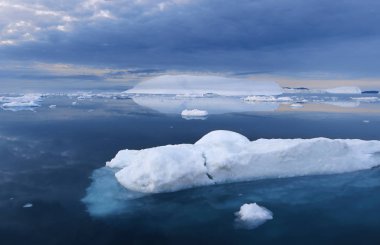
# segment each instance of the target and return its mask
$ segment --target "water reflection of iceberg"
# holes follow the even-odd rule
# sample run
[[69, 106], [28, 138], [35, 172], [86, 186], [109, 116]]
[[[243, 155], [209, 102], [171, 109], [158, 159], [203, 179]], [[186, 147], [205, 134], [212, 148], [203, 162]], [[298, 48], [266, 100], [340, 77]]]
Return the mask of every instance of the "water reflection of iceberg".
[[182, 111], [186, 109], [193, 109], [204, 110], [211, 114], [235, 113], [238, 112], [249, 112], [253, 111], [256, 112], [275, 111], [279, 106], [279, 104], [275, 102], [260, 102], [248, 103], [244, 102], [241, 98], [235, 97], [200, 97], [196, 98], [186, 97], [162, 96], [137, 96], [132, 98], [134, 102], [141, 106], [150, 108], [161, 113], [170, 114], [181, 114]]

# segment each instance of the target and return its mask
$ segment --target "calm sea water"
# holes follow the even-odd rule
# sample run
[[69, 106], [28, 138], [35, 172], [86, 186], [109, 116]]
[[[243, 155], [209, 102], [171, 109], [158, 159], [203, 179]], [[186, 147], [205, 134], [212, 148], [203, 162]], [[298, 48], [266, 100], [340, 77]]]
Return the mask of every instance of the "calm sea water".
[[[69, 98], [48, 98], [36, 111], [0, 111], [0, 244], [215, 244], [380, 244], [380, 168], [339, 175], [300, 177], [284, 179], [272, 179], [199, 188], [172, 193], [151, 195], [130, 199], [122, 188], [108, 178], [112, 173], [100, 169], [121, 149], [139, 149], [161, 145], [181, 143], [193, 143], [205, 134], [216, 129], [234, 130], [253, 140], [260, 138], [310, 138], [315, 137], [372, 139], [380, 141], [380, 117], [379, 113], [285, 112], [246, 112], [211, 115], [205, 120], [185, 120], [176, 114], [163, 114], [140, 106], [129, 99], [120, 100], [94, 99], [80, 102], [73, 107]], [[241, 205], [250, 202], [255, 202], [270, 209], [274, 215], [274, 219], [253, 230], [240, 229], [236, 226], [234, 213], [238, 211]], [[95, 182], [98, 188], [97, 196], [92, 195], [92, 203], [83, 200], [88, 194]], [[48, 109], [48, 104], [56, 104], [58, 108]], [[29, 203], [34, 206], [28, 208], [22, 207]], [[101, 214], [94, 211], [101, 209]]]

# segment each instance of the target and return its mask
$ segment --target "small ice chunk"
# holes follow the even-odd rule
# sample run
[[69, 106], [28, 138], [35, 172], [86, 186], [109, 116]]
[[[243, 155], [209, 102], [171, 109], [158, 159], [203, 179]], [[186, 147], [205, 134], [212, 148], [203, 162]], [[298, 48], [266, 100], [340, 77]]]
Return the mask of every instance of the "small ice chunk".
[[261, 225], [267, 221], [273, 219], [273, 213], [269, 210], [256, 204], [257, 203], [248, 203], [250, 204], [245, 204], [241, 206], [239, 212], [235, 213], [236, 217], [237, 226], [248, 229], [252, 229], [257, 227]]
[[49, 108], [52, 109], [56, 108], [56, 105], [50, 105]]
[[367, 120], [363, 120], [363, 123], [369, 123], [371, 121]]
[[199, 117], [203, 117], [208, 115], [208, 112], [204, 110], [193, 109], [191, 110], [186, 109], [182, 111], [181, 114], [183, 116]]
[[73, 106], [77, 105], [77, 102], [75, 101], [73, 102], [72, 103]]
[[33, 207], [33, 204], [31, 203], [27, 203], [23, 205], [23, 208], [29, 208]]

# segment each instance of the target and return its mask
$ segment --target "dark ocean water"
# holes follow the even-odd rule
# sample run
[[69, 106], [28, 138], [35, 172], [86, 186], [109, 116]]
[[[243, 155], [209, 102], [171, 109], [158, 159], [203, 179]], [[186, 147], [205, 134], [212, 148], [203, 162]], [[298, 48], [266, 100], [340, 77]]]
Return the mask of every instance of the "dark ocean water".
[[[199, 188], [171, 193], [144, 196], [132, 199], [124, 198], [125, 190], [110, 180], [111, 173], [99, 169], [121, 149], [140, 149], [161, 145], [183, 143], [193, 143], [205, 134], [216, 129], [233, 130], [246, 136], [251, 140], [262, 138], [309, 138], [318, 137], [341, 138], [355, 138], [367, 140], [380, 140], [380, 115], [376, 113], [278, 112], [254, 112], [211, 115], [205, 120], [185, 120], [179, 115], [158, 113], [148, 108], [141, 107], [129, 99], [117, 100], [95, 99], [81, 102], [75, 107], [68, 98], [49, 98], [44, 105], [57, 104], [56, 110], [44, 106], [33, 111], [0, 111], [0, 244], [218, 244], [380, 244], [380, 168], [338, 175], [313, 176], [282, 179], [271, 179]], [[241, 205], [249, 202], [256, 202], [272, 211], [275, 218], [252, 230], [236, 228], [234, 213], [238, 211]], [[96, 180], [100, 186], [111, 186], [100, 190], [91, 203], [82, 201]], [[101, 215], [94, 213], [91, 208], [106, 210]], [[22, 208], [27, 203], [34, 204], [29, 208]]]

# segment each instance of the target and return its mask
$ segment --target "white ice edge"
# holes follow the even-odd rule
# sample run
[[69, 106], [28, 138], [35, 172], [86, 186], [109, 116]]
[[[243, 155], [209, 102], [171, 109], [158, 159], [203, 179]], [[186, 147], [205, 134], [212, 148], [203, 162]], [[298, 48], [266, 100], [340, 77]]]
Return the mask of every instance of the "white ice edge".
[[139, 150], [123, 150], [118, 152], [114, 159], [105, 165], [118, 171], [114, 174], [119, 183], [129, 190], [146, 193], [170, 192], [200, 186], [253, 180], [257, 179], [290, 177], [299, 176], [342, 173], [373, 168], [380, 165], [380, 141], [368, 141], [353, 139], [332, 139], [324, 138], [302, 139], [261, 139], [254, 141], [250, 141], [242, 135], [229, 131], [218, 130], [209, 133], [194, 144], [169, 145]]

